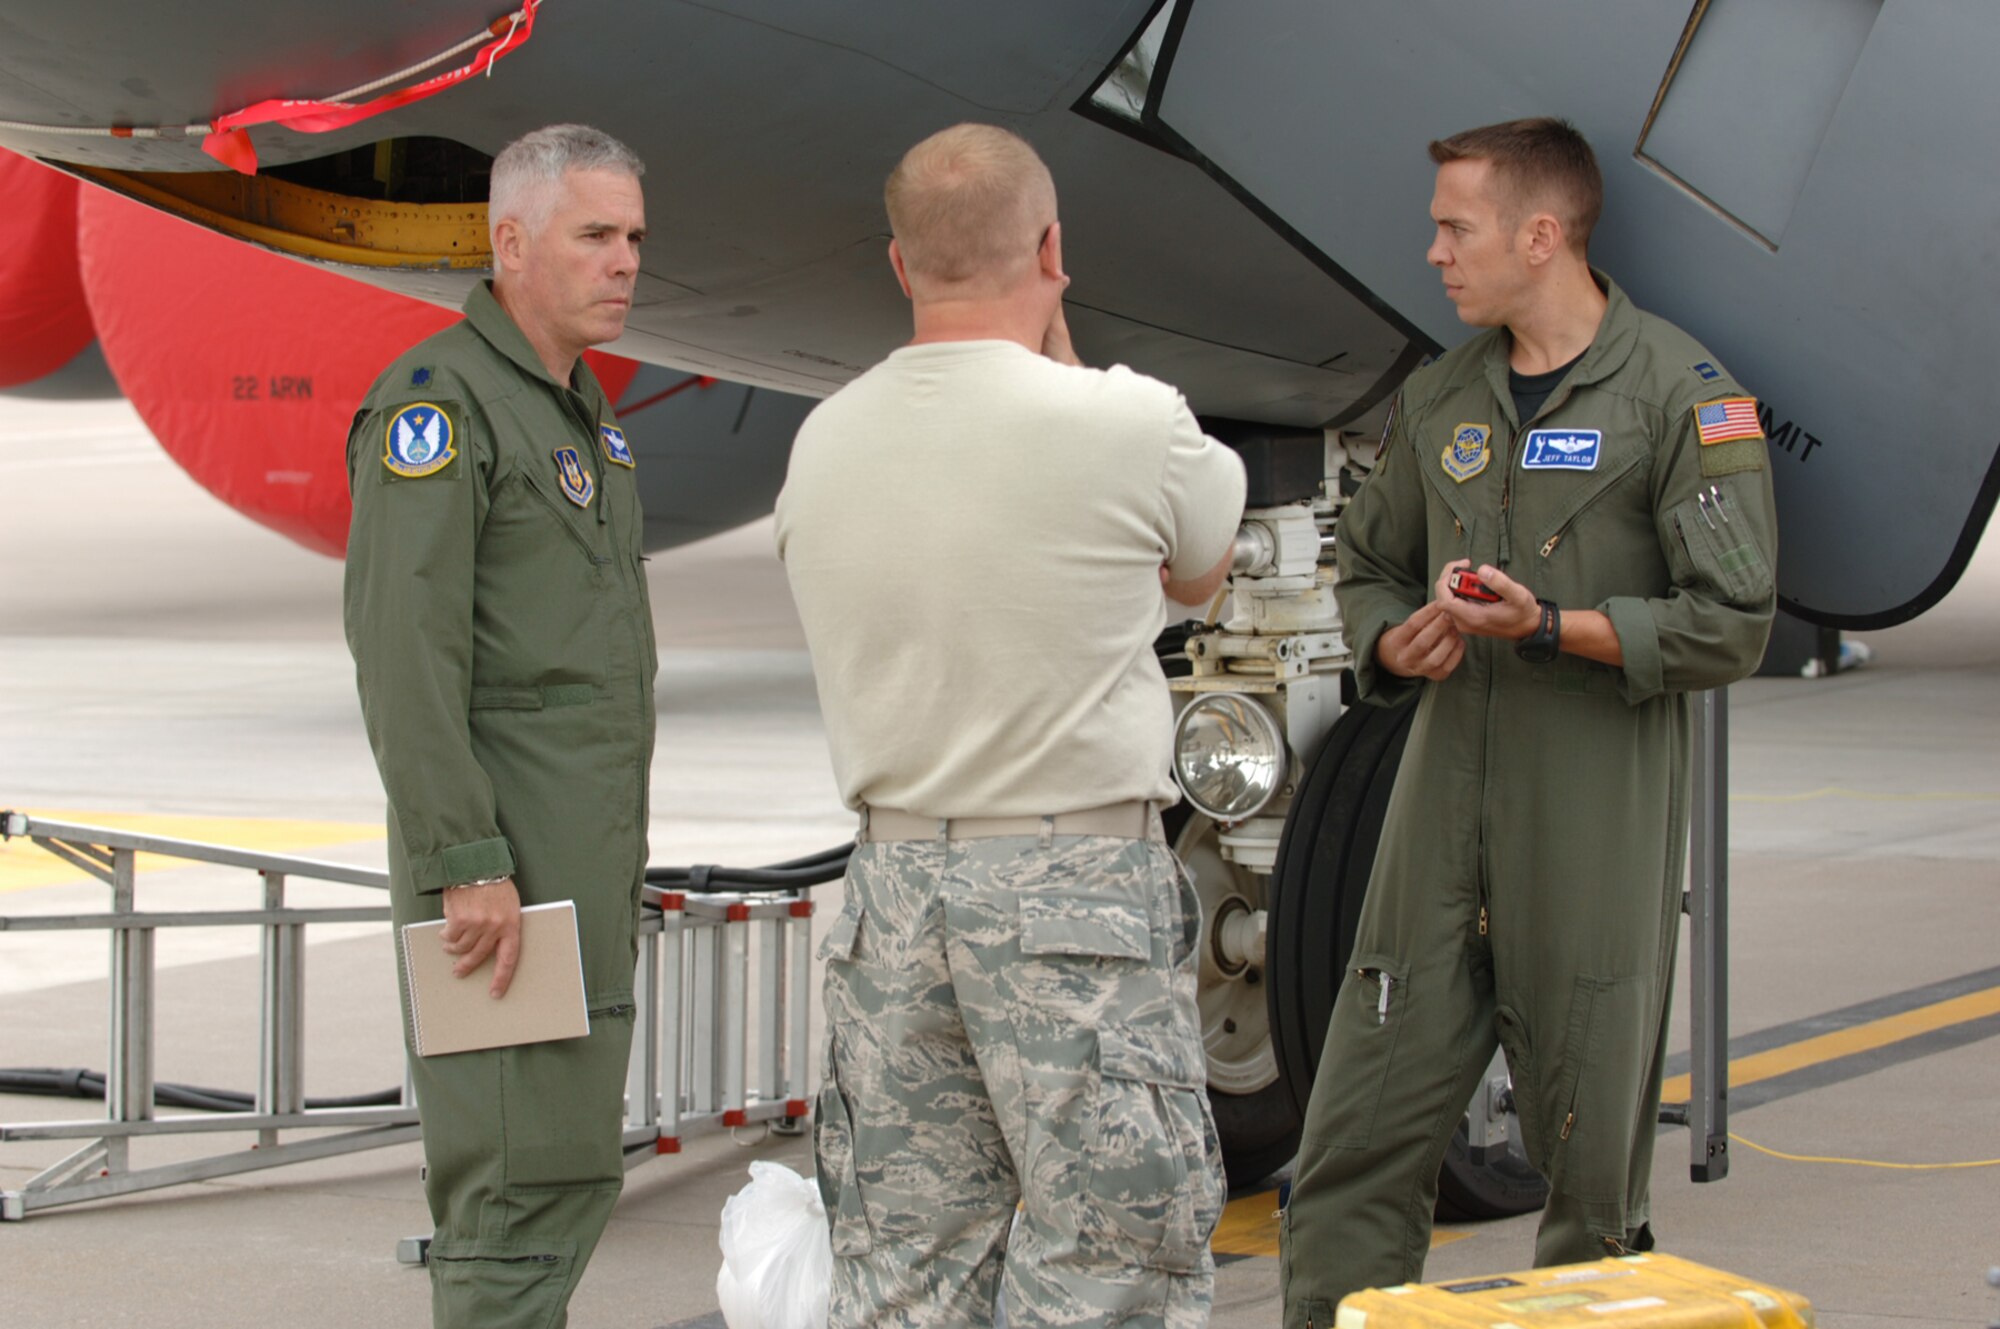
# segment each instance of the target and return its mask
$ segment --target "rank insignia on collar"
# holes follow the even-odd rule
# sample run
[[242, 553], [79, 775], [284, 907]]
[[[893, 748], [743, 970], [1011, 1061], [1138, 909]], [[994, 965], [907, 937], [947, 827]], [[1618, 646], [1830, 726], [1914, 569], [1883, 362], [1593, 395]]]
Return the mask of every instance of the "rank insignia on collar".
[[456, 457], [451, 419], [441, 407], [426, 401], [403, 406], [391, 415], [385, 427], [384, 465], [391, 472], [405, 478], [420, 478], [440, 471]]
[[635, 468], [635, 459], [627, 443], [624, 431], [619, 427], [600, 422], [600, 438], [608, 460], [616, 464], [631, 468]]
[[1714, 382], [1722, 377], [1721, 371], [1717, 368], [1713, 362], [1704, 360], [1695, 363], [1690, 366], [1692, 372], [1703, 382]]
[[433, 371], [428, 367], [420, 367], [413, 370], [410, 381], [412, 386], [424, 386], [430, 383]]
[[1491, 430], [1488, 424], [1460, 423], [1455, 427], [1451, 441], [1444, 450], [1441, 458], [1443, 470], [1457, 482], [1462, 483], [1481, 473], [1488, 466], [1491, 456], [1489, 444]]
[[581, 464], [578, 450], [572, 446], [554, 449], [553, 455], [557, 463], [560, 486], [564, 496], [579, 507], [587, 507], [594, 495], [594, 482], [589, 472]]

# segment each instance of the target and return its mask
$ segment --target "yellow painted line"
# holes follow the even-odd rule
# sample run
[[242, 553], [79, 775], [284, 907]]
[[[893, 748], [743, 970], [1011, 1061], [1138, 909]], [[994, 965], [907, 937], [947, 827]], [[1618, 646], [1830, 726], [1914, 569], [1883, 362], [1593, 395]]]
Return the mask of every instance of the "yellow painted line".
[[[1241, 1197], [1228, 1203], [1211, 1239], [1211, 1252], [1222, 1255], [1277, 1257], [1280, 1252], [1280, 1224], [1277, 1191], [1274, 1189]], [[1435, 1228], [1430, 1246], [1434, 1249], [1473, 1235], [1471, 1231], [1441, 1228]]]
[[[2000, 1013], [2000, 986], [1961, 996], [1741, 1058], [1729, 1063], [1728, 1084], [1737, 1088], [1811, 1066], [1879, 1048], [1943, 1028]], [[1663, 1101], [1678, 1102], [1687, 1100], [1691, 1093], [1691, 1076], [1682, 1074], [1665, 1082], [1662, 1093]]]
[[[229, 818], [18, 808], [32, 817], [223, 845], [239, 849], [273, 853], [287, 853], [381, 839], [386, 834], [382, 824], [250, 818]], [[23, 837], [0, 842], [0, 894], [93, 879], [84, 872]], [[195, 865], [188, 860], [142, 852], [136, 860], [139, 875]]]
[[1277, 1190], [1273, 1189], [1233, 1200], [1226, 1205], [1210, 1243], [1212, 1251], [1217, 1254], [1276, 1257], [1279, 1253], [1280, 1227]]

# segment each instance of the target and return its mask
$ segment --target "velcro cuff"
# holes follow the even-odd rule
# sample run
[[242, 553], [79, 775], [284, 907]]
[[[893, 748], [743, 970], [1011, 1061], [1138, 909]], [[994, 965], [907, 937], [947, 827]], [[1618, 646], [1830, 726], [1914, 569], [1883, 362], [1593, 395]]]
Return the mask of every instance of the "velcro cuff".
[[419, 883], [420, 891], [434, 891], [456, 884], [489, 878], [511, 877], [515, 870], [515, 861], [509, 841], [502, 836], [448, 847], [440, 853], [441, 880], [435, 884]]
[[1664, 664], [1656, 625], [1651, 608], [1645, 600], [1634, 597], [1613, 597], [1598, 607], [1610, 620], [1618, 639], [1624, 663], [1620, 677], [1620, 691], [1628, 703], [1637, 704], [1664, 693]]

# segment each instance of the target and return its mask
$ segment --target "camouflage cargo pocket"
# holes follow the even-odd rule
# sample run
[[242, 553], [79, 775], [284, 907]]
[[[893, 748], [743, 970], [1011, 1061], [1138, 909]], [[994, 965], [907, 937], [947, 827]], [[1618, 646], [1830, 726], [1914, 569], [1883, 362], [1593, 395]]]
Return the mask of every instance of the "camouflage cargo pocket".
[[859, 1190], [854, 1153], [854, 1130], [847, 1102], [836, 1076], [832, 1056], [828, 1057], [825, 1082], [819, 1094], [813, 1121], [813, 1140], [816, 1183], [830, 1224], [832, 1251], [837, 1256], [866, 1255], [873, 1247]]
[[1023, 896], [1019, 904], [1022, 953], [1031, 956], [1063, 955], [1148, 961], [1152, 958], [1153, 941], [1151, 916], [1144, 906], [1066, 894]]
[[1078, 1198], [1080, 1234], [1121, 1247], [1118, 1254], [1145, 1266], [1173, 1272], [1194, 1272], [1202, 1266], [1211, 1234], [1226, 1198], [1219, 1167], [1219, 1145], [1205, 1091], [1205, 1067], [1198, 1042], [1170, 1028], [1106, 1029], [1099, 1033], [1095, 1109], [1084, 1136], [1082, 1193]]

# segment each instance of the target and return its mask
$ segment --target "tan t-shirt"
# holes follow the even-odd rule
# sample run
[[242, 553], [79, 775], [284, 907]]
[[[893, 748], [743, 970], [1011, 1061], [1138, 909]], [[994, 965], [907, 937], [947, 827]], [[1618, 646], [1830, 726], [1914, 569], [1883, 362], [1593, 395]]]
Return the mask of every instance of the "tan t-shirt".
[[801, 427], [776, 509], [777, 540], [810, 647], [838, 785], [845, 801], [939, 817], [1047, 815], [1136, 799], [1175, 800], [1170, 770], [1171, 700], [1152, 644], [1167, 620], [1159, 566], [1186, 580], [1210, 570], [1230, 545], [1242, 514], [1246, 477], [1237, 455], [1203, 435], [1177, 390], [1121, 367], [1103, 371], [1061, 365], [1008, 340], [906, 346], [819, 405]]

